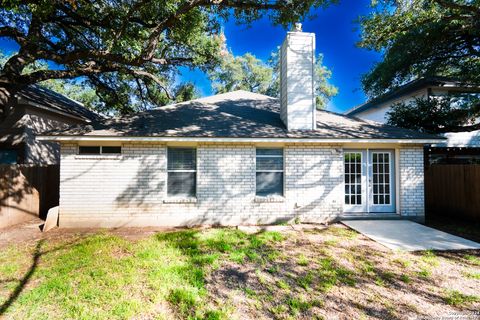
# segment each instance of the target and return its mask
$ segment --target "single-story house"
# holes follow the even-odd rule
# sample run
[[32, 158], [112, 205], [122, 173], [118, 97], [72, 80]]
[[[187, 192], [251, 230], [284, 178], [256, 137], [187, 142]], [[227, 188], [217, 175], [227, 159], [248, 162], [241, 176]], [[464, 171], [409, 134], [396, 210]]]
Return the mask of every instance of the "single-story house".
[[61, 143], [61, 157], [59, 223], [60, 227], [169, 226], [210, 224], [232, 225], [245, 224], [267, 224], [296, 218], [305, 222], [322, 222], [346, 217], [377, 218], [396, 217], [424, 220], [424, 178], [423, 145], [439, 142], [444, 138], [325, 111], [316, 110], [314, 92], [315, 35], [296, 30], [288, 33], [281, 47], [281, 99], [243, 91], [237, 91], [162, 107], [137, 114], [54, 131], [39, 137], [43, 141], [53, 141]]
[[36, 141], [35, 136], [43, 132], [54, 129], [65, 128], [77, 124], [83, 124], [102, 119], [98, 114], [88, 109], [81, 104], [49, 89], [36, 85], [30, 85], [20, 90], [16, 95], [16, 102], [12, 112], [5, 120], [0, 123], [0, 164], [37, 164], [41, 165], [56, 164], [60, 161], [60, 149], [57, 143], [46, 141]]

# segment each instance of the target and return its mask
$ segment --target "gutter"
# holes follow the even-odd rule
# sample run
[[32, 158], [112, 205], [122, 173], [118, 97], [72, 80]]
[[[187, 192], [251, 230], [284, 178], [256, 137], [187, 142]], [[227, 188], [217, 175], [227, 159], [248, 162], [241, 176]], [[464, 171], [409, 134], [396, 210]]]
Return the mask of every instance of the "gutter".
[[60, 135], [56, 136], [41, 135], [36, 137], [37, 140], [42, 141], [71, 142], [85, 141], [108, 142], [113, 142], [117, 141], [126, 142], [232, 142], [255, 143], [266, 143], [270, 142], [283, 143], [379, 143], [418, 144], [432, 144], [441, 142], [446, 140], [446, 138], [404, 139], [380, 139], [357, 138], [343, 139], [307, 138], [232, 138], [210, 137], [140, 137], [118, 136], [65, 136]]

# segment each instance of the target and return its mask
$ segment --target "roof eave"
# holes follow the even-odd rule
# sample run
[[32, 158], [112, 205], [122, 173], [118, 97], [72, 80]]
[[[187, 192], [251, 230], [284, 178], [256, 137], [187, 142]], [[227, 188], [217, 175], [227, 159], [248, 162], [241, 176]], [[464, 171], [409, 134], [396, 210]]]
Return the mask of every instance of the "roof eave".
[[110, 142], [114, 141], [129, 142], [211, 142], [254, 143], [265, 143], [269, 142], [288, 143], [386, 143], [409, 144], [432, 144], [444, 141], [447, 138], [422, 138], [418, 139], [412, 138], [333, 138], [330, 139], [326, 138], [244, 138], [222, 137], [152, 137], [124, 136], [87, 136], [83, 135], [79, 136], [63, 135], [50, 136], [46, 135], [41, 135], [36, 138], [41, 141], [70, 142], [90, 141], [99, 142]]

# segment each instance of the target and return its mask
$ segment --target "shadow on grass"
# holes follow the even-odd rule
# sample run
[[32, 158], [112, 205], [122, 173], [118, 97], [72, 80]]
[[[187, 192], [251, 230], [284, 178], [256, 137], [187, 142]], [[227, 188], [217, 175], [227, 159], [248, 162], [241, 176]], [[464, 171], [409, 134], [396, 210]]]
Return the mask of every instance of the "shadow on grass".
[[[206, 273], [216, 269], [226, 260], [233, 260], [240, 262], [247, 258], [254, 261], [262, 261], [273, 249], [268, 242], [273, 239], [279, 239], [279, 234], [262, 231], [256, 234], [249, 234], [236, 230], [218, 228], [205, 232], [194, 230], [156, 234], [156, 240], [164, 243], [168, 246], [178, 249], [186, 259], [186, 266], [179, 270], [186, 284], [180, 288], [173, 288], [166, 298], [176, 309], [180, 316], [187, 318], [191, 317], [208, 319], [227, 318], [227, 313], [224, 305], [219, 310], [205, 307], [205, 301], [209, 293], [205, 287], [205, 277]], [[230, 270], [239, 282], [245, 282], [247, 278], [243, 274]]]
[[24, 275], [14, 290], [7, 299], [0, 307], [0, 316], [4, 314], [8, 309], [16, 300], [22, 292], [28, 283], [38, 266], [39, 261], [42, 254], [41, 250], [44, 243], [44, 239], [38, 241], [35, 248], [32, 258], [32, 262], [28, 270]]
[[71, 242], [54, 248], [50, 250], [43, 251], [42, 249], [45, 243], [45, 239], [40, 239], [36, 244], [31, 259], [31, 263], [28, 269], [20, 280], [18, 279], [8, 279], [0, 280], [0, 283], [13, 282], [19, 281], [18, 284], [8, 297], [4, 303], [0, 305], [0, 316], [6, 313], [12, 305], [19, 297], [25, 289], [28, 284], [38, 268], [40, 261], [41, 257], [45, 255], [50, 253], [68, 248], [74, 245], [76, 241]]

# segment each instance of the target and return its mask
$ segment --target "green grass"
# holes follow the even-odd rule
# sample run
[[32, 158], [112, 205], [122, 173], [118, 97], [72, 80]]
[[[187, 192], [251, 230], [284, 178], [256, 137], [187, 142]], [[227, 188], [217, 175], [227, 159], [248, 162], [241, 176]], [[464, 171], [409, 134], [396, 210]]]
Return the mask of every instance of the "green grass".
[[301, 266], [307, 266], [309, 264], [309, 260], [304, 254], [300, 254], [297, 260], [297, 264]]
[[352, 240], [358, 237], [359, 233], [350, 229], [344, 227], [336, 226], [331, 226], [327, 229], [327, 233], [335, 236], [339, 238], [342, 238], [348, 240]]
[[480, 301], [480, 297], [475, 295], [470, 295], [464, 294], [456, 290], [447, 290], [443, 298], [446, 303], [453, 306], [463, 306], [467, 305], [471, 303], [478, 302]]
[[400, 280], [405, 283], [407, 283], [407, 284], [411, 282], [411, 280], [410, 276], [406, 274], [403, 274], [400, 276]]
[[338, 284], [344, 284], [349, 286], [353, 286], [357, 283], [354, 277], [353, 278], [354, 273], [352, 271], [340, 266], [336, 264], [332, 258], [326, 257], [319, 260], [320, 267], [318, 271], [319, 279], [319, 286], [321, 291], [327, 291], [331, 289]]
[[426, 267], [422, 268], [418, 271], [417, 272], [418, 277], [425, 280], [429, 279], [431, 276], [431, 270], [428, 268], [424, 268]]
[[480, 280], [480, 272], [464, 272], [464, 274], [467, 278]]
[[[140, 318], [200, 320], [205, 319], [228, 319], [241, 317], [235, 309], [239, 300], [245, 302], [238, 309], [252, 317], [288, 319], [303, 318], [308, 319], [332, 312], [330, 305], [322, 302], [331, 297], [347, 297], [353, 301], [361, 299], [365, 285], [374, 296], [380, 291], [408, 290], [409, 285], [394, 286], [395, 282], [420, 286], [428, 293], [431, 289], [427, 285], [441, 281], [443, 275], [440, 268], [457, 263], [459, 259], [439, 256], [430, 251], [419, 254], [375, 252], [364, 244], [366, 240], [356, 241], [357, 233], [345, 228], [333, 226], [316, 232], [318, 242], [302, 241], [305, 233], [262, 232], [250, 235], [233, 228], [224, 228], [197, 230], [193, 229], [156, 234], [139, 240], [130, 241], [106, 231], [83, 236], [75, 235], [29, 244], [19, 244], [0, 250], [0, 318], [13, 319], [121, 319]], [[460, 306], [479, 302], [479, 297], [455, 291], [444, 291], [440, 303]], [[473, 284], [478, 282], [478, 256], [466, 255], [460, 260], [465, 268], [458, 276]], [[397, 303], [386, 298], [374, 302], [374, 307], [400, 315], [401, 311], [391, 309]], [[364, 312], [359, 309], [348, 315], [353, 317]], [[336, 246], [327, 247], [324, 242], [331, 240]], [[243, 299], [233, 298], [240, 295]]]
[[480, 258], [472, 255], [465, 255], [464, 258], [466, 260], [471, 264], [473, 265], [480, 266]]
[[276, 284], [278, 288], [286, 290], [289, 290], [290, 288], [289, 284], [285, 281], [281, 279], [280, 279], [276, 281]]
[[436, 267], [439, 265], [439, 261], [438, 258], [435, 253], [431, 250], [427, 250], [423, 252], [421, 259], [424, 263], [432, 267]]
[[[213, 229], [205, 232], [189, 231], [161, 233], [146, 239], [135, 242], [129, 242], [122, 238], [104, 233], [86, 237], [73, 239], [71, 243], [55, 243], [39, 242], [37, 248], [20, 250], [10, 248], [0, 253], [0, 279], [13, 279], [0, 287], [0, 305], [6, 305], [6, 315], [12, 318], [32, 319], [63, 318], [90, 319], [125, 319], [154, 309], [157, 304], [167, 301], [176, 315], [182, 318], [209, 319], [223, 317], [224, 311], [209, 308], [207, 302], [207, 292], [205, 288], [205, 274], [218, 268], [223, 261], [242, 262], [246, 259], [268, 261], [276, 256], [267, 244], [283, 241], [283, 236], [275, 232], [266, 232], [255, 235], [249, 235], [233, 229]], [[24, 289], [19, 280], [27, 274], [28, 290]], [[9, 300], [9, 296], [13, 290], [20, 290], [18, 297]]]

